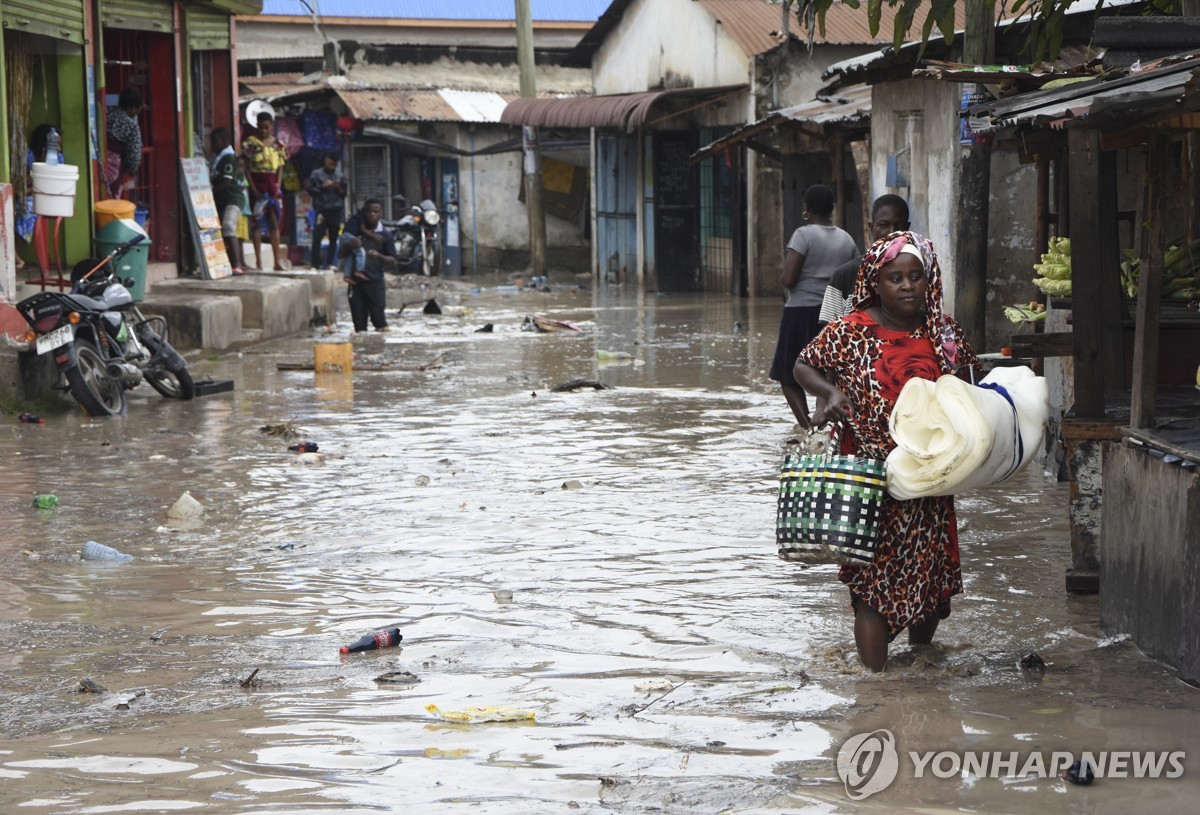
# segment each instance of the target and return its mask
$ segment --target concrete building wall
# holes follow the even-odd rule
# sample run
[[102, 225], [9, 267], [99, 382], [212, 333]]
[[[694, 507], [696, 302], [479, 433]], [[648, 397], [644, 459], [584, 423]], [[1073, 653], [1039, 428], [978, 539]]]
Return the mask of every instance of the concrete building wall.
[[[950, 83], [919, 80], [910, 80], [875, 85], [872, 95], [871, 168], [871, 200], [887, 192], [899, 195], [908, 200], [913, 230], [925, 235], [933, 242], [943, 276], [947, 309], [953, 314], [955, 268], [954, 263], [957, 229], [956, 195], [963, 148], [959, 145], [958, 88]], [[902, 185], [888, 185], [889, 155], [894, 155], [908, 182]]]
[[688, 0], [635, 0], [595, 54], [593, 61], [595, 92], [599, 94], [631, 93], [659, 87], [702, 87], [747, 83], [750, 69], [750, 60], [724, 31], [720, 23], [699, 5]]
[[[481, 273], [498, 269], [519, 270], [528, 266], [528, 216], [525, 204], [518, 199], [522, 178], [522, 153], [506, 152], [493, 155], [460, 158], [459, 177], [461, 198], [460, 221], [464, 275], [471, 275], [477, 266]], [[553, 270], [587, 271], [589, 267], [590, 245], [584, 236], [584, 226], [589, 216], [587, 199], [576, 222], [548, 215], [546, 219], [548, 261]], [[474, 134], [474, 149], [479, 150], [511, 138], [512, 132], [509, 127], [479, 125]], [[589, 151], [585, 148], [577, 151], [550, 151], [543, 155], [583, 167], [585, 173], [589, 162]], [[465, 125], [456, 132], [441, 132], [438, 136], [463, 149], [471, 149], [471, 134]]]
[[1036, 297], [1037, 291], [1031, 282], [1035, 274], [1031, 266], [1040, 259], [1035, 246], [1037, 173], [1035, 164], [1021, 165], [1015, 150], [994, 149], [991, 165], [991, 196], [989, 214], [988, 279], [986, 295], [987, 309], [986, 317], [987, 341], [975, 340], [977, 350], [995, 351], [1008, 344], [1012, 334], [1019, 329], [1003, 315], [1003, 306], [1026, 302]]
[[[379, 24], [345, 25], [325, 22], [321, 24], [321, 32], [330, 39], [337, 41], [349, 40], [363, 43], [515, 48], [515, 29], [511, 24], [507, 27], [452, 27], [398, 26]], [[323, 54], [323, 39], [310, 22], [289, 22], [263, 17], [237, 19], [237, 43], [239, 60], [279, 60], [320, 59]], [[586, 32], [587, 27], [553, 28], [549, 29], [534, 25], [535, 49], [569, 49], [574, 47]]]

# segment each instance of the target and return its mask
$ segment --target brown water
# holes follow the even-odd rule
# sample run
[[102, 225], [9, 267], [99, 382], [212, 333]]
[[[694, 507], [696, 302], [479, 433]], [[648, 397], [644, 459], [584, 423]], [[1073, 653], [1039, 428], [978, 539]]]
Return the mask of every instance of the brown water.
[[[360, 366], [444, 360], [440, 368], [329, 375], [277, 371], [277, 363], [311, 354], [309, 337], [193, 364], [198, 374], [237, 380], [236, 392], [175, 405], [148, 394], [133, 400], [127, 419], [91, 422], [72, 412], [39, 427], [4, 425], [0, 544], [0, 813], [163, 812], [284, 813], [839, 812], [1175, 813], [1196, 811], [1198, 769], [1174, 780], [1109, 779], [1083, 789], [1055, 779], [900, 776], [890, 788], [862, 802], [849, 800], [833, 761], [848, 736], [884, 726], [905, 750], [1192, 750], [1200, 730], [1200, 695], [1123, 639], [1105, 639], [1097, 627], [1097, 599], [1065, 597], [1066, 490], [1033, 467], [1009, 486], [959, 498], [965, 588], [933, 647], [914, 650], [898, 639], [886, 675], [868, 676], [856, 664], [846, 595], [830, 568], [799, 569], [773, 556], [774, 467], [791, 427], [784, 402], [766, 379], [779, 307], [721, 298], [465, 293], [442, 318], [405, 312], [391, 334], [356, 342]], [[424, 709], [504, 704], [536, 712], [536, 723], [462, 725], [438, 721]], [[259, 426], [291, 420], [322, 446], [324, 464], [303, 466]], [[337, 647], [393, 623], [405, 634], [400, 648], [341, 658]], [[521, 316], [537, 309], [583, 325], [579, 335], [520, 332]], [[205, 505], [208, 519], [196, 527], [169, 525], [165, 509], [186, 489]], [[80, 562], [79, 549], [90, 538], [137, 556], [125, 564]], [[615, 389], [552, 394], [548, 386], [578, 377], [603, 380]], [[1050, 664], [1041, 680], [1022, 674], [1016, 660], [1032, 649]], [[400, 669], [420, 676], [416, 686], [377, 684], [373, 678]], [[55, 512], [29, 508], [32, 492], [55, 492], [63, 501]], [[596, 350], [629, 352], [630, 363], [599, 365]], [[111, 689], [99, 696], [75, 692], [85, 676]], [[666, 678], [674, 691], [639, 692], [637, 684]], [[239, 686], [256, 667], [261, 685]]]

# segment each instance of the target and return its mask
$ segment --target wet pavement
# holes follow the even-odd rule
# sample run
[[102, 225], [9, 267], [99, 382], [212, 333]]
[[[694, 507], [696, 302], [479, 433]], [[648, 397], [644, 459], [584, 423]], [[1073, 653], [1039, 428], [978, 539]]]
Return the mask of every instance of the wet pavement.
[[[1200, 695], [1120, 637], [1102, 635], [1096, 597], [1067, 598], [1066, 488], [1032, 468], [1009, 485], [959, 498], [965, 593], [929, 648], [894, 642], [887, 674], [872, 677], [857, 666], [846, 594], [831, 568], [802, 569], [774, 558], [774, 471], [791, 427], [783, 400], [767, 380], [779, 305], [718, 298], [487, 291], [439, 298], [448, 313], [434, 318], [406, 310], [389, 333], [356, 340], [359, 369], [351, 376], [277, 370], [278, 363], [312, 358], [310, 336], [192, 361], [196, 375], [236, 379], [236, 391], [175, 404], [143, 391], [123, 419], [92, 421], [70, 412], [37, 427], [3, 424], [0, 547], [0, 811], [30, 813], [189, 812], [236, 813], [880, 812], [1165, 813], [1196, 811], [1200, 765], [1177, 779], [1105, 779], [1087, 788], [1039, 778], [913, 777], [903, 762], [896, 783], [866, 800], [850, 800], [834, 762], [849, 736], [887, 727], [906, 751], [1191, 751], [1200, 762]], [[425, 707], [447, 711], [494, 704], [536, 712], [536, 722], [467, 725], [438, 721]], [[289, 421], [320, 445], [323, 462], [304, 464], [259, 427]], [[337, 647], [395, 623], [405, 636], [400, 648], [342, 657]], [[578, 323], [582, 333], [521, 332], [522, 317], [535, 310]], [[186, 489], [207, 508], [200, 524], [168, 522], [166, 510]], [[90, 538], [136, 556], [128, 563], [81, 562], [79, 548]], [[583, 376], [613, 389], [552, 393], [550, 386]], [[1044, 676], [1021, 671], [1017, 660], [1031, 650], [1046, 659]], [[57, 493], [61, 507], [38, 511], [28, 504], [34, 492]], [[376, 676], [408, 670], [419, 684], [383, 684]], [[100, 696], [75, 692], [85, 677], [110, 689]], [[597, 350], [631, 355], [614, 365], [597, 361]]]

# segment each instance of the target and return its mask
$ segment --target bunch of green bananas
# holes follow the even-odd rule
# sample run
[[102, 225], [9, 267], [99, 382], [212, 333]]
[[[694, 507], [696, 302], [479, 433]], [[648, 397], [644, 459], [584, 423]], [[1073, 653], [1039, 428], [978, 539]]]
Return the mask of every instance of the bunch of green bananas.
[[[1170, 245], [1164, 255], [1163, 264], [1162, 299], [1185, 302], [1200, 299], [1200, 239], [1189, 243], [1180, 240]], [[1121, 283], [1124, 295], [1130, 299], [1137, 299], [1140, 272], [1140, 260], [1129, 249], [1123, 252], [1125, 258], [1121, 264]]]

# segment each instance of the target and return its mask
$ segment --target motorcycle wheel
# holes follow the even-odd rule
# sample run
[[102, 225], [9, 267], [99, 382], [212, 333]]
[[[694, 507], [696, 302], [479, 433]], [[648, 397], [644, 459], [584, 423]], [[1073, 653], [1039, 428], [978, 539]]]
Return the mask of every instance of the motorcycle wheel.
[[439, 252], [435, 244], [429, 244], [423, 258], [423, 267], [422, 271], [425, 276], [432, 276], [437, 274], [439, 270], [438, 266]]
[[166, 398], [189, 400], [195, 397], [195, 386], [189, 371], [185, 369], [178, 372], [173, 372], [163, 369], [153, 376], [147, 372], [144, 377], [147, 383], [161, 395]]
[[76, 338], [75, 342], [78, 364], [65, 372], [69, 388], [73, 397], [88, 415], [94, 417], [120, 415], [126, 412], [125, 388], [122, 383], [108, 376], [105, 362], [95, 344], [89, 340]]
[[[195, 386], [189, 371], [184, 366], [176, 373], [161, 366], [156, 374], [143, 370], [144, 379], [163, 397], [172, 399], [191, 400], [195, 395]], [[149, 321], [139, 328], [139, 336], [152, 354], [159, 356], [164, 353], [169, 357], [177, 356], [173, 348], [157, 332], [150, 328]]]

